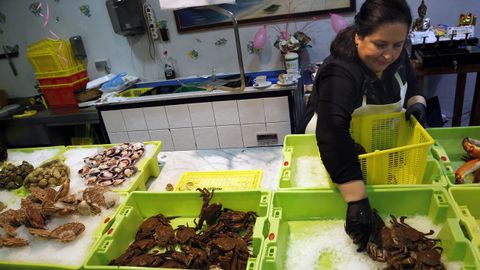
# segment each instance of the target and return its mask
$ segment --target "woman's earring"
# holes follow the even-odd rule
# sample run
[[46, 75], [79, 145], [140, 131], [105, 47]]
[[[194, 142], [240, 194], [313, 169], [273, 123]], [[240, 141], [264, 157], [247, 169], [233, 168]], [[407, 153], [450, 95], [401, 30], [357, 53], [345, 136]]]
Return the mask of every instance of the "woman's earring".
[[358, 48], [358, 43], [355, 43], [355, 47]]

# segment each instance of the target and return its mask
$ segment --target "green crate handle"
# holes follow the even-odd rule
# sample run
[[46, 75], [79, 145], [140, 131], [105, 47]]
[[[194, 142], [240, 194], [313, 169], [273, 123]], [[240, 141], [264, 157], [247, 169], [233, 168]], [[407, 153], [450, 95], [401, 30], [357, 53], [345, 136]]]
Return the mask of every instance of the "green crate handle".
[[256, 262], [257, 264], [256, 258], [252, 258], [250, 256], [247, 262], [247, 265], [246, 270], [254, 270], [255, 268]]
[[267, 249], [265, 256], [266, 259], [269, 260], [275, 261], [277, 251], [277, 247], [275, 246], [269, 246]]
[[480, 228], [479, 228], [475, 218], [472, 216], [467, 206], [463, 205], [459, 205], [460, 212], [461, 214], [461, 218], [460, 222], [466, 233], [465, 237], [473, 241], [475, 241], [475, 240], [480, 243]]
[[432, 144], [431, 151], [433, 157], [441, 163], [447, 165], [445, 166], [450, 165], [450, 160], [444, 148], [437, 142], [435, 142], [433, 146]]
[[262, 195], [260, 201], [260, 205], [259, 203], [260, 208], [265, 207], [269, 208], [268, 207], [270, 197], [267, 193], [267, 195]]

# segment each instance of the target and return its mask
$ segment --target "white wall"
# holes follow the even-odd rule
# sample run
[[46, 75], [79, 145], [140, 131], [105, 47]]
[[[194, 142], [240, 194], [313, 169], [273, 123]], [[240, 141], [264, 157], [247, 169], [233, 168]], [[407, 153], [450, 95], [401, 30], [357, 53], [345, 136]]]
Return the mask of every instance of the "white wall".
[[[62, 38], [68, 40], [70, 36], [78, 35], [82, 36], [88, 57], [88, 71], [90, 78], [96, 78], [104, 74], [95, 70], [94, 59], [109, 58], [114, 72], [125, 71], [148, 81], [162, 80], [164, 77], [160, 54], [165, 50], [175, 59], [177, 76], [186, 76], [210, 74], [213, 67], [219, 72], [234, 72], [238, 70], [234, 45], [233, 31], [229, 29], [219, 29], [180, 35], [177, 32], [172, 11], [160, 11], [158, 1], [154, 0], [147, 0], [155, 10], [157, 19], [168, 20], [171, 40], [166, 43], [156, 41], [157, 61], [151, 60], [148, 54], [148, 44], [146, 36], [127, 38], [114, 33], [109, 19], [104, 0], [58, 0], [47, 0], [50, 8], [50, 28]], [[6, 24], [0, 24], [4, 32], [0, 37], [0, 44], [20, 44], [20, 57], [13, 59], [19, 75], [14, 77], [6, 60], [0, 60], [0, 88], [6, 89], [9, 97], [23, 97], [35, 94], [34, 83], [35, 85], [34, 71], [26, 57], [26, 46], [47, 36], [47, 32], [43, 25], [43, 18], [34, 16], [28, 9], [33, 0], [0, 0], [0, 11], [6, 15]], [[278, 34], [269, 26], [269, 40], [263, 52], [258, 55], [248, 55], [246, 48], [247, 43], [261, 25], [241, 26], [240, 33], [245, 69], [249, 71], [269, 70], [282, 68], [281, 57], [277, 49], [272, 46]], [[459, 14], [468, 10], [477, 14], [480, 9], [480, 0], [425, 0], [428, 7], [427, 15], [435, 25], [441, 23], [452, 25], [457, 24]], [[307, 33], [312, 37], [312, 48], [307, 49], [312, 63], [318, 62], [328, 55], [330, 43], [334, 36], [328, 16], [322, 16]], [[453, 110], [453, 103], [448, 103], [448, 97], [453, 94], [455, 86], [455, 76], [439, 76], [441, 79], [431, 80], [430, 86], [442, 85], [442, 89], [430, 89], [428, 95], [439, 95], [441, 100], [447, 102], [444, 109], [448, 116]], [[470, 109], [474, 76], [469, 76], [465, 101], [465, 112]], [[80, 14], [79, 5], [88, 4], [91, 10], [91, 18]], [[415, 19], [420, 0], [408, 0]], [[214, 42], [223, 37], [229, 41], [225, 47], [215, 47]], [[187, 53], [193, 49], [199, 51], [199, 58], [195, 60], [188, 57]], [[295, 24], [299, 29], [307, 22], [298, 20], [290, 30], [294, 30]], [[343, 15], [352, 22], [353, 13]], [[358, 9], [364, 1], [356, 0]], [[55, 16], [60, 16], [60, 22], [55, 22]], [[478, 36], [480, 26], [477, 26], [476, 32]], [[277, 26], [284, 27], [284, 22]], [[202, 43], [196, 42], [197, 37]]]

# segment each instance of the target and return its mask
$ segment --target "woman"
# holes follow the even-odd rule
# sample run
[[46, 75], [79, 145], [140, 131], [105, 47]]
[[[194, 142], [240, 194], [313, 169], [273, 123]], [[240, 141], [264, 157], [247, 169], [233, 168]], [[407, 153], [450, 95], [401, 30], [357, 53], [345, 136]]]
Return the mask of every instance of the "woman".
[[316, 133], [317, 143], [324, 164], [332, 179], [337, 185], [344, 199], [348, 205], [347, 209], [345, 230], [362, 252], [365, 248], [370, 237], [372, 212], [368, 199], [358, 159], [358, 153], [349, 132], [351, 116], [397, 112], [405, 106], [407, 119], [413, 114], [422, 124], [426, 120], [426, 102], [417, 86], [414, 73], [404, 46], [412, 20], [410, 9], [405, 0], [366, 0], [355, 17], [355, 22], [337, 35], [330, 48], [331, 54], [317, 73], [313, 92], [307, 106], [307, 120], [306, 133]]

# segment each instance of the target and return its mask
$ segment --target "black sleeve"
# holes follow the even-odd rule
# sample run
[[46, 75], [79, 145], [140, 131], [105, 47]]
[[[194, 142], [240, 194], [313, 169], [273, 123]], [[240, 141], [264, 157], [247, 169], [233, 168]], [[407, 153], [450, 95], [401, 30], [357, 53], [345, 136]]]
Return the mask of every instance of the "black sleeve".
[[334, 183], [343, 183], [354, 180], [362, 179], [362, 175], [357, 153], [354, 146], [354, 142], [350, 135], [349, 131], [351, 116], [359, 101], [361, 102], [362, 95], [359, 90], [355, 87], [355, 80], [351, 73], [344, 67], [337, 65], [331, 64], [323, 70], [321, 75], [316, 79], [317, 102], [316, 110], [318, 117], [316, 131], [317, 144], [324, 164]]
[[404, 63], [406, 75], [406, 80], [408, 85], [407, 90], [407, 92], [405, 96], [405, 108], [409, 98], [416, 95], [424, 96], [425, 98], [423, 91], [419, 89], [415, 72], [413, 67], [411, 64], [410, 60], [406, 51], [404, 50], [402, 57], [404, 57]]

